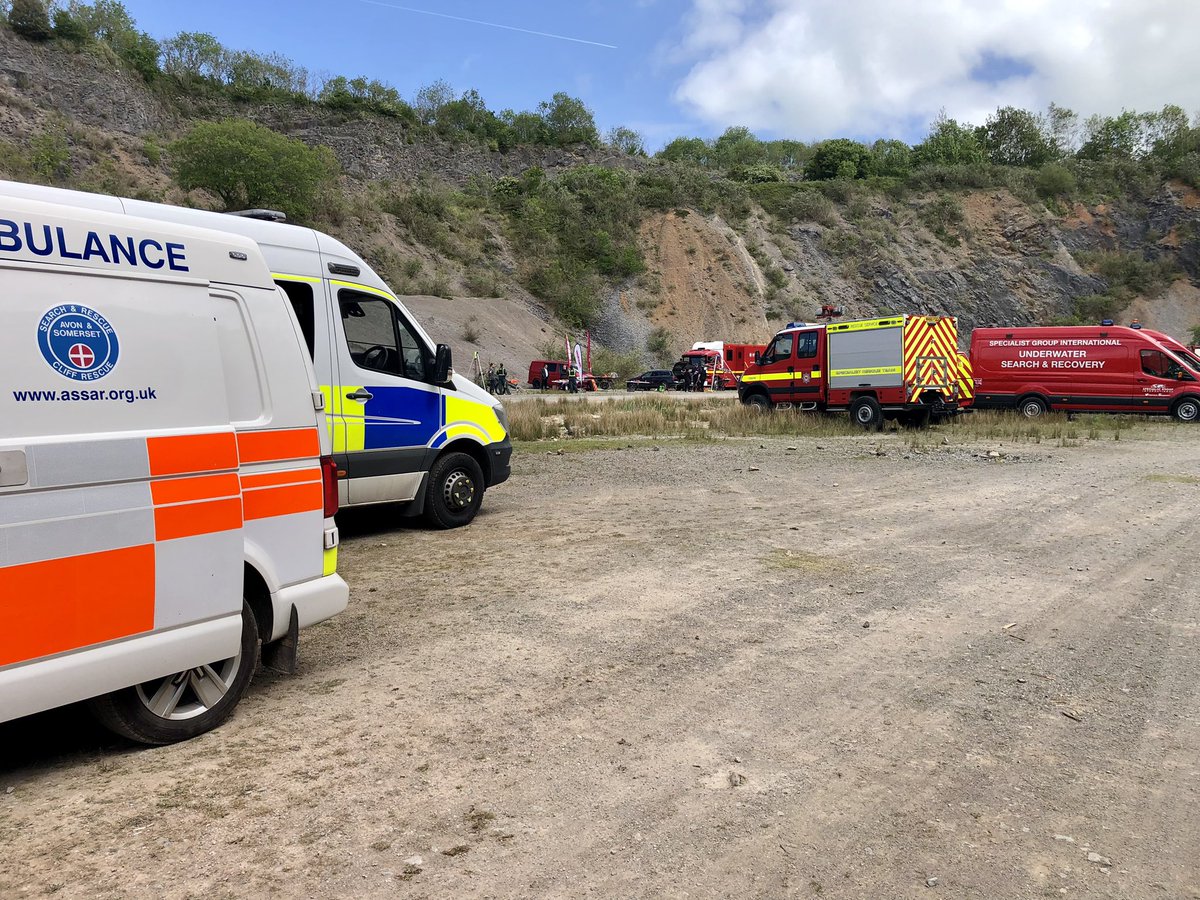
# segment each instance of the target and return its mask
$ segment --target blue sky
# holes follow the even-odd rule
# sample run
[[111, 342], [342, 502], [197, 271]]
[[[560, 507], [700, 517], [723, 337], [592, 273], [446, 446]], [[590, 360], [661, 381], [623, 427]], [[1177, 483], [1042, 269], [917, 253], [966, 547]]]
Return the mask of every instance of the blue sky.
[[[1053, 101], [1084, 114], [1156, 109], [1173, 102], [1193, 114], [1200, 108], [1200, 55], [1192, 47], [1200, 29], [1200, 3], [1193, 0], [833, 0], [504, 0], [340, 0], [335, 4], [310, 0], [206, 0], [199, 2], [124, 0], [141, 27], [159, 39], [184, 30], [211, 32], [230, 48], [281, 52], [316, 73], [363, 75], [392, 84], [408, 99], [423, 85], [442, 78], [459, 91], [474, 87], [492, 109], [530, 109], [559, 90], [581, 98], [592, 108], [601, 131], [620, 124], [640, 130], [652, 150], [679, 134], [713, 137], [731, 125], [746, 125], [763, 138], [894, 137], [917, 142], [939, 111], [978, 125], [995, 107], [1009, 104], [1037, 110]], [[578, 39], [571, 41], [406, 11], [401, 6]]]
[[313, 71], [366, 76], [389, 82], [409, 99], [423, 85], [442, 78], [459, 91], [474, 87], [492, 109], [531, 109], [560, 90], [587, 101], [602, 131], [620, 123], [638, 129], [652, 142], [662, 143], [681, 132], [710, 134], [713, 129], [676, 108], [670, 98], [671, 84], [683, 76], [684, 66], [667, 64], [659, 51], [659, 43], [678, 41], [686, 0], [663, 0], [655, 3], [545, 2], [538, 0], [508, 0], [504, 4], [474, 0], [434, 0], [397, 4], [614, 45], [616, 50], [412, 13], [351, 0], [336, 3], [290, 2], [285, 17], [277, 11], [285, 5], [258, 0], [208, 0], [202, 3], [167, 3], [160, 0], [124, 0], [142, 29], [159, 38], [183, 31], [207, 31], [232, 48], [281, 52]]

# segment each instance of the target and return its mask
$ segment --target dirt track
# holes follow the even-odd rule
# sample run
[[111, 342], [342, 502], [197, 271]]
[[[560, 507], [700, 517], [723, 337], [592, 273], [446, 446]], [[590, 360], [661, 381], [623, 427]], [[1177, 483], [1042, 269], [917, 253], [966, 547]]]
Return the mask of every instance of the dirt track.
[[[0, 896], [123, 897], [711, 897], [1200, 898], [1200, 564], [1195, 553], [1200, 464], [1195, 431], [1155, 424], [1137, 440], [1062, 446], [951, 446], [910, 454], [901, 437], [753, 440], [516, 457], [512, 482], [490, 494], [478, 523], [457, 535], [387, 527], [382, 516], [346, 518], [343, 570], [353, 589], [349, 612], [304, 635], [299, 677], [260, 676], [230, 724], [185, 746], [139, 751], [108, 741], [67, 710], [0, 727]], [[991, 448], [1021, 457], [989, 460]]]

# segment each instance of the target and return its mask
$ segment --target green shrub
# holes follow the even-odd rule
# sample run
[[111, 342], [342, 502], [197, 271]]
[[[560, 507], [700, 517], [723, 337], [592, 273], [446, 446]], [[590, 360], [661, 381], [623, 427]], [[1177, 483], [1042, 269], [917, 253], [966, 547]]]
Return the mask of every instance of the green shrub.
[[671, 353], [670, 349], [671, 341], [671, 334], [666, 328], [659, 326], [654, 329], [647, 340], [647, 349], [657, 361], [664, 365], [670, 361]]
[[13, 0], [8, 13], [8, 24], [16, 34], [28, 40], [39, 42], [49, 40], [53, 35], [48, 6], [43, 0]]
[[800, 221], [812, 221], [827, 227], [835, 226], [838, 219], [835, 206], [824, 194], [814, 190], [800, 190], [794, 194], [788, 208], [790, 218]]
[[30, 142], [29, 162], [33, 174], [37, 180], [51, 185], [65, 176], [71, 153], [64, 133], [55, 131], [48, 131], [35, 136]]
[[56, 39], [78, 46], [86, 42], [89, 36], [88, 32], [83, 22], [72, 14], [69, 9], [59, 8], [53, 12], [53, 32]]
[[306, 219], [313, 215], [320, 193], [332, 185], [339, 168], [329, 148], [314, 148], [247, 120], [227, 119], [222, 121], [200, 123], [171, 147], [178, 182], [184, 190], [202, 189], [219, 196], [227, 210], [257, 207], [277, 209], [296, 219]]
[[1038, 195], [1044, 199], [1049, 200], [1069, 195], [1073, 193], [1076, 187], [1076, 181], [1074, 175], [1063, 165], [1056, 163], [1050, 163], [1038, 170], [1035, 183], [1035, 188]]

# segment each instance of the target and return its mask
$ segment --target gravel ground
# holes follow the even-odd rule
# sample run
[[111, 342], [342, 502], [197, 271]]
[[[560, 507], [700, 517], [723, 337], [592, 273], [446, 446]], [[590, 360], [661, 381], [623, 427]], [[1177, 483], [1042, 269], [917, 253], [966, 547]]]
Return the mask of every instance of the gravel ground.
[[348, 612], [303, 634], [299, 676], [260, 675], [231, 723], [189, 744], [143, 751], [105, 738], [70, 709], [0, 726], [0, 897], [561, 897], [1200, 898], [1200, 580], [1195, 527], [1200, 481], [1197, 432], [1161, 423], [1114, 442], [953, 446], [910, 452], [901, 436], [676, 443], [558, 455], [522, 449], [511, 482], [489, 493], [477, 523], [455, 534], [392, 527], [384, 511], [344, 518], [343, 572], [353, 588]]

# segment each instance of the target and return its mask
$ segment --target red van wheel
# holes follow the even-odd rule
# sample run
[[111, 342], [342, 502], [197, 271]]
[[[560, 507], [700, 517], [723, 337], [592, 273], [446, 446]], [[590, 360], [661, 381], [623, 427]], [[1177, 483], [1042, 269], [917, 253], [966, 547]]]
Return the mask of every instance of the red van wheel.
[[1047, 410], [1047, 404], [1039, 397], [1031, 396], [1022, 399], [1018, 405], [1021, 412], [1026, 418], [1037, 418], [1044, 414]]
[[1195, 423], [1200, 420], [1200, 400], [1188, 397], [1179, 401], [1175, 406], [1172, 413], [1176, 420], [1183, 423]]

